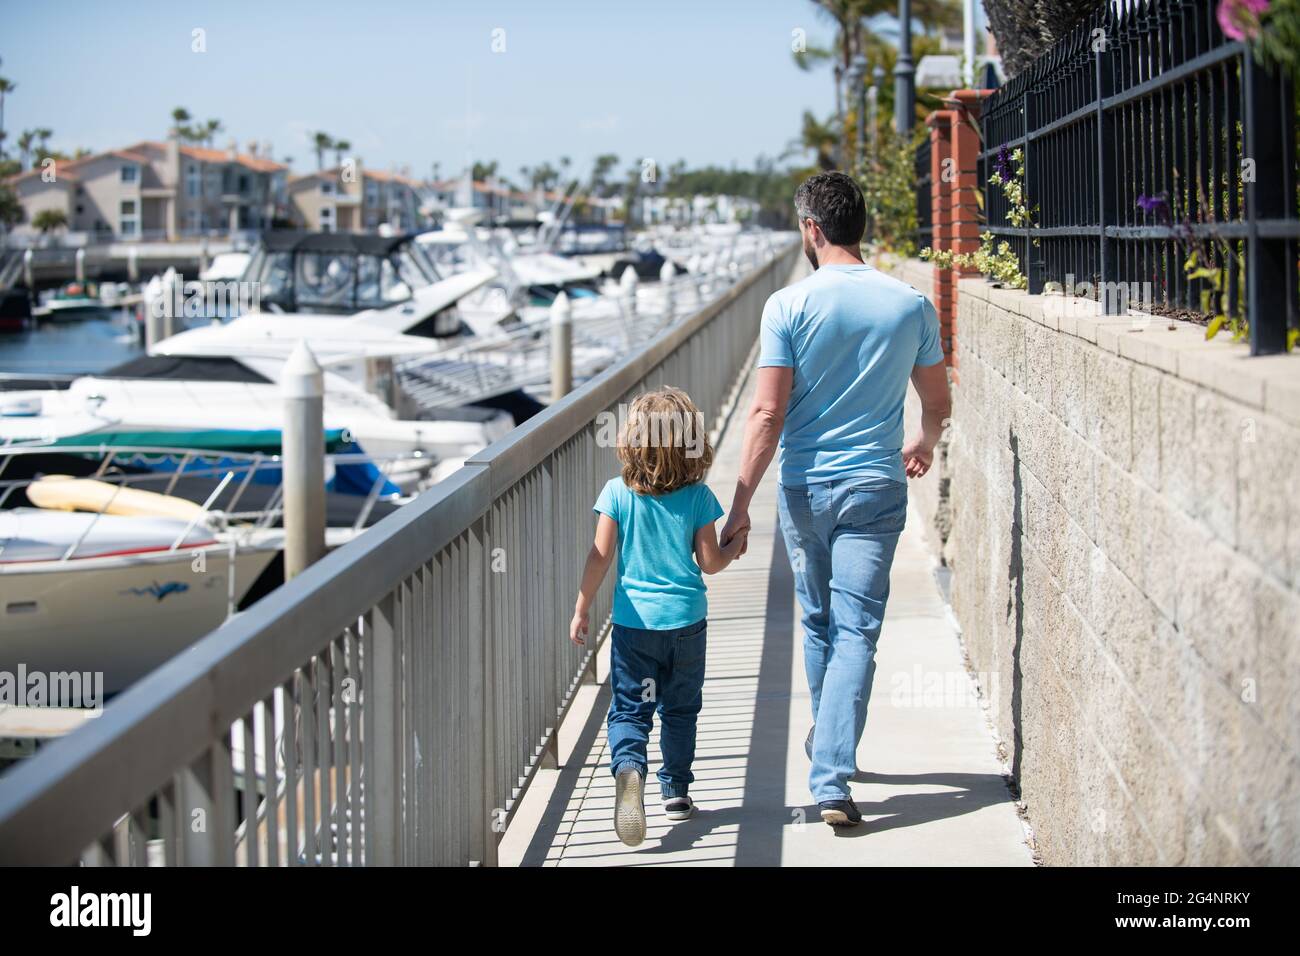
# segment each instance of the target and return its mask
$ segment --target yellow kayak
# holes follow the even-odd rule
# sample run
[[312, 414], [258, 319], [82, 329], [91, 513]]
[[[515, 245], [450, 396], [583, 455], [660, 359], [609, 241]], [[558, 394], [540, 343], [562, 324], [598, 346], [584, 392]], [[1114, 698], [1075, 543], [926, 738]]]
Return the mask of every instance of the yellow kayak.
[[27, 486], [26, 493], [32, 504], [42, 509], [68, 511], [82, 511], [114, 515], [176, 518], [187, 522], [199, 516], [203, 510], [198, 504], [181, 498], [91, 479], [74, 478], [66, 475], [47, 475]]

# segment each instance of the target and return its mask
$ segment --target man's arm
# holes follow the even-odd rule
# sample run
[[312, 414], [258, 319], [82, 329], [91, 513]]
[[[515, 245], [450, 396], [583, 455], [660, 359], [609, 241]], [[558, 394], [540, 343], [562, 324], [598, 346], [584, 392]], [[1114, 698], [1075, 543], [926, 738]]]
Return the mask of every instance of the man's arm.
[[755, 395], [746, 422], [742, 450], [741, 466], [730, 510], [720, 536], [721, 543], [725, 546], [737, 532], [750, 526], [748, 509], [754, 493], [776, 452], [783, 427], [793, 381], [793, 369], [789, 367], [761, 367], [757, 371]]
[[921, 478], [931, 467], [934, 450], [948, 422], [951, 411], [951, 401], [945, 362], [941, 361], [929, 366], [914, 365], [911, 379], [921, 401], [922, 417], [920, 433], [907, 443], [902, 450], [902, 457], [907, 477]]

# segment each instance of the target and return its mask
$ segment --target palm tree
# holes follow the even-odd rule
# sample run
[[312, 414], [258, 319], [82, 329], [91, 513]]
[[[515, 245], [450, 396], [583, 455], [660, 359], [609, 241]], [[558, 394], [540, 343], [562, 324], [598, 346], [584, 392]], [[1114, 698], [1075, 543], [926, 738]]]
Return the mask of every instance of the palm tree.
[[199, 134], [202, 140], [210, 147], [214, 146], [215, 136], [224, 129], [221, 121], [217, 119], [209, 119], [199, 129]]
[[5, 153], [2, 146], [4, 133], [4, 103], [6, 95], [16, 91], [17, 85], [5, 77], [0, 77], [0, 158], [4, 157]]
[[44, 235], [67, 226], [67, 217], [65, 212], [60, 209], [49, 208], [37, 213], [32, 222], [32, 226]]
[[985, 7], [990, 29], [996, 38], [1003, 65], [1008, 75], [1015, 75], [1031, 63], [1039, 55], [1049, 49], [1095, 9], [1096, 3], [1091, 0], [986, 0]]
[[342, 166], [345, 156], [351, 148], [350, 141], [343, 139], [332, 142], [332, 147], [335, 151], [336, 165]]
[[190, 130], [187, 125], [192, 118], [188, 110], [182, 107], [175, 107], [171, 113], [174, 128], [179, 138], [189, 139]]
[[318, 164], [318, 170], [324, 170], [324, 156], [326, 151], [334, 147], [334, 143], [332, 137], [328, 134], [324, 132], [315, 132], [313, 139], [313, 147], [316, 153]]
[[25, 171], [29, 168], [29, 162], [36, 140], [35, 131], [31, 130], [24, 130], [17, 140], [22, 169]]
[[37, 144], [35, 154], [37, 160], [41, 160], [50, 154], [48, 143], [49, 138], [53, 135], [53, 130], [48, 128], [38, 128], [32, 131]]

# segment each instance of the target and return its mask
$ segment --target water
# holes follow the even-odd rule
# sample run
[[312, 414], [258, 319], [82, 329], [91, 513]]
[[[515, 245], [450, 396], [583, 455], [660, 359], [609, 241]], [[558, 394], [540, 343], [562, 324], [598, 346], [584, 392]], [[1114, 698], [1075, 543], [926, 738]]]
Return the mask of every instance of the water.
[[135, 332], [135, 321], [130, 309], [106, 310], [101, 316], [89, 316], [83, 319], [66, 319], [55, 322], [39, 321], [20, 332], [0, 332], [0, 372], [18, 372], [30, 374], [100, 372], [142, 354], [144, 350]]

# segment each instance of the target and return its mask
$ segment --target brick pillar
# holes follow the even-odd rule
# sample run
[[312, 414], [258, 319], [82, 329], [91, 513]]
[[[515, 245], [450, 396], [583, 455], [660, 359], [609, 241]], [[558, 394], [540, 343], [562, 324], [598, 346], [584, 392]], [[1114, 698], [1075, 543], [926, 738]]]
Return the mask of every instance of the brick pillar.
[[[951, 162], [947, 171], [947, 212], [948, 248], [957, 254], [974, 252], [981, 246], [980, 234], [983, 228], [981, 205], [978, 198], [979, 182], [978, 165], [982, 144], [980, 129], [981, 102], [991, 91], [959, 90], [952, 93], [946, 104], [949, 108]], [[948, 273], [952, 284], [949, 314], [940, 313], [943, 334], [948, 337], [947, 357], [956, 381], [959, 362], [956, 323], [958, 286], [957, 278], [978, 275], [978, 271], [970, 267], [956, 267]]]
[[[952, 187], [952, 143], [953, 127], [958, 115], [954, 110], [939, 110], [930, 114], [927, 121], [930, 131], [931, 149], [930, 158], [932, 234], [931, 247], [937, 251], [951, 249]], [[942, 344], [947, 365], [954, 366], [952, 329], [955, 312], [956, 285], [952, 270], [935, 266], [933, 270], [933, 300], [940, 322]]]

